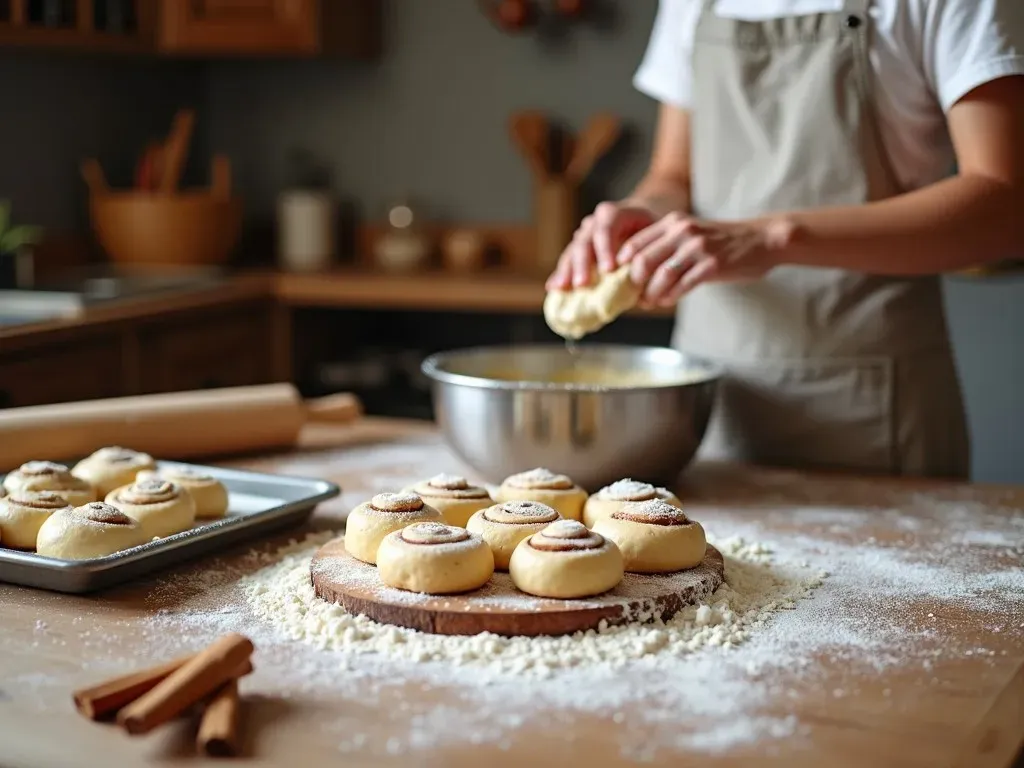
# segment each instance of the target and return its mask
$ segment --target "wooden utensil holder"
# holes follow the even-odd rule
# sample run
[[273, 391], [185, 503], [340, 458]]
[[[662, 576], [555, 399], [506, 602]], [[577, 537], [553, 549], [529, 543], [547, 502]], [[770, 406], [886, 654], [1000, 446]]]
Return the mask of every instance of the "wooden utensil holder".
[[538, 270], [547, 273], [554, 269], [562, 253], [571, 241], [578, 224], [579, 185], [575, 182], [562, 177], [549, 177], [536, 179], [534, 199], [534, 223], [536, 231], [536, 263]]

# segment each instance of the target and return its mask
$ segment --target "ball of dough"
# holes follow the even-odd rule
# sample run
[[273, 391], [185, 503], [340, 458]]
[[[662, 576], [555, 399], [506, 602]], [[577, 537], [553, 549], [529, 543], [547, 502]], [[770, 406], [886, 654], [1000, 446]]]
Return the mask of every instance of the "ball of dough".
[[510, 501], [491, 506], [474, 514], [467, 523], [467, 530], [482, 537], [492, 550], [496, 570], [507, 571], [512, 553], [523, 539], [542, 530], [549, 524], [559, 519], [559, 514], [549, 506], [534, 501]]
[[377, 551], [383, 539], [389, 534], [414, 523], [425, 522], [443, 523], [444, 519], [440, 512], [425, 503], [418, 495], [409, 492], [376, 494], [370, 501], [359, 505], [351, 511], [346, 522], [344, 543], [347, 552], [357, 559], [370, 564], [376, 564]]
[[587, 494], [568, 477], [543, 468], [537, 468], [529, 471], [513, 475], [505, 479], [495, 494], [495, 501], [502, 502], [519, 500], [534, 501], [546, 505], [556, 510], [562, 518], [580, 520]]
[[108, 494], [106, 502], [138, 521], [149, 539], [168, 537], [191, 528], [195, 521], [196, 513], [195, 503], [190, 495], [180, 486], [159, 478], [150, 478], [137, 481], [133, 484], [116, 489]]
[[593, 530], [616, 543], [623, 554], [626, 571], [637, 573], [666, 573], [693, 568], [703, 561], [706, 549], [705, 532], [699, 523], [688, 518], [682, 510], [664, 501], [654, 500], [627, 503], [611, 515], [598, 521]]
[[603, 488], [588, 498], [584, 506], [583, 521], [589, 528], [593, 528], [597, 521], [605, 518], [617, 511], [626, 503], [659, 499], [678, 508], [683, 508], [680, 500], [666, 488], [659, 488], [647, 483], [624, 479]]
[[180, 486], [192, 497], [196, 508], [195, 515], [196, 519], [209, 520], [222, 518], [227, 512], [229, 504], [229, 494], [223, 483], [199, 469], [188, 467], [165, 467], [158, 470], [143, 470], [137, 475], [137, 480], [162, 479]]
[[541, 531], [523, 540], [516, 548], [511, 558], [509, 572], [515, 586], [523, 592], [540, 597], [567, 599], [595, 596], [615, 588], [622, 580], [624, 573], [623, 557], [615, 543], [588, 529], [578, 520], [558, 520]]
[[482, 538], [463, 529], [437, 522], [426, 522], [413, 524], [385, 536], [380, 545], [376, 557], [379, 574], [383, 583], [396, 588], [420, 593], [440, 595], [461, 593], [477, 589], [487, 583], [494, 571], [494, 562], [491, 550]]
[[76, 464], [72, 470], [72, 474], [87, 481], [97, 489], [98, 498], [103, 498], [112, 491], [123, 486], [132, 484], [140, 471], [155, 469], [155, 463], [151, 455], [117, 446], [112, 446], [99, 449]]
[[492, 505], [493, 501], [485, 488], [471, 485], [464, 477], [444, 474], [440, 474], [428, 480], [416, 484], [405, 491], [417, 494], [427, 504], [438, 510], [450, 526], [465, 527], [471, 516], [478, 511]]
[[104, 557], [146, 543], [149, 539], [139, 522], [112, 506], [102, 502], [94, 502], [79, 507], [62, 509], [54, 513], [42, 524], [37, 538], [36, 549], [39, 555], [61, 559], [76, 560]]
[[4, 485], [9, 494], [21, 491], [41, 491], [46, 490], [60, 493], [70, 506], [79, 506], [97, 500], [97, 492], [90, 483], [71, 474], [66, 466], [48, 461], [31, 461], [24, 464], [17, 470], [8, 474], [4, 480]]
[[5, 547], [24, 550], [34, 550], [40, 528], [47, 519], [57, 511], [72, 508], [65, 497], [58, 492], [20, 490], [0, 500], [0, 541]]
[[604, 327], [625, 312], [636, 306], [642, 294], [642, 287], [635, 284], [630, 277], [630, 265], [627, 264], [610, 273], [603, 273], [595, 284], [566, 291], [552, 291], [547, 294], [544, 304], [544, 317], [549, 327], [563, 338], [577, 340]]

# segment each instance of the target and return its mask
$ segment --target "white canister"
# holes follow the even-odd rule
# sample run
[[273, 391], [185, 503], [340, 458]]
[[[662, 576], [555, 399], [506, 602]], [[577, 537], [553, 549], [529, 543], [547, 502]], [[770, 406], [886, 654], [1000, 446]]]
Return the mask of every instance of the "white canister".
[[278, 202], [277, 226], [278, 232], [278, 258], [282, 269], [298, 272], [314, 272], [328, 269], [335, 255], [335, 208], [333, 199], [328, 192], [308, 190], [290, 190], [280, 194]]

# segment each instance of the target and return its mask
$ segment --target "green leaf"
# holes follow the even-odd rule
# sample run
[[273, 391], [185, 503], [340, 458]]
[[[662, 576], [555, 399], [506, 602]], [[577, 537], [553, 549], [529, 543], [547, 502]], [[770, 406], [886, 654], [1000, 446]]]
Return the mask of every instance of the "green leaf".
[[37, 244], [42, 237], [43, 231], [40, 227], [28, 226], [17, 226], [9, 229], [0, 236], [0, 252], [9, 253], [15, 252], [27, 245]]
[[11, 205], [9, 200], [0, 200], [0, 237], [2, 237], [7, 231], [10, 225], [10, 219]]

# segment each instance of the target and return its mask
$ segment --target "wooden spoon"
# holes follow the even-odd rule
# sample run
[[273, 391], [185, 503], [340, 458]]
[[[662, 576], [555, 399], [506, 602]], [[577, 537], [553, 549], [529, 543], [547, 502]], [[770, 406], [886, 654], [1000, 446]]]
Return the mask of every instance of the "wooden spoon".
[[586, 128], [577, 139], [576, 147], [566, 171], [566, 175], [577, 182], [583, 180], [597, 162], [614, 144], [618, 140], [621, 131], [620, 122], [616, 116], [609, 114], [600, 114], [593, 117]]
[[160, 191], [165, 194], [173, 194], [177, 189], [187, 155], [188, 148], [195, 121], [195, 114], [193, 110], [180, 110], [175, 116], [170, 135], [164, 147], [162, 172], [160, 176]]
[[542, 113], [531, 111], [517, 112], [512, 116], [510, 126], [512, 137], [529, 163], [535, 175], [539, 178], [546, 178], [549, 174], [550, 167], [549, 148], [549, 129], [548, 122]]

